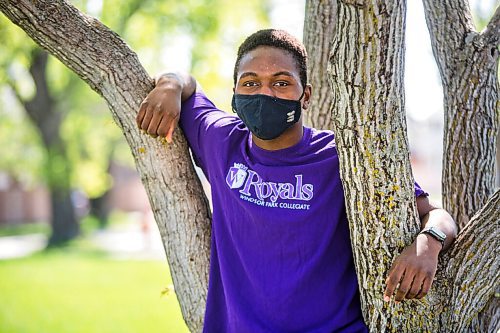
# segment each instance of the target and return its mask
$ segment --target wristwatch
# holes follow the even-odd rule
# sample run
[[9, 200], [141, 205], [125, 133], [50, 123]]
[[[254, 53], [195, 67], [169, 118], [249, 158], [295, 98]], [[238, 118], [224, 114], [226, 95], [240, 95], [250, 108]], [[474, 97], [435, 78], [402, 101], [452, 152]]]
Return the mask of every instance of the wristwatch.
[[444, 247], [444, 243], [446, 238], [446, 234], [440, 230], [435, 227], [427, 227], [423, 229], [419, 234], [427, 234], [439, 241], [441, 242], [442, 246], [443, 247]]

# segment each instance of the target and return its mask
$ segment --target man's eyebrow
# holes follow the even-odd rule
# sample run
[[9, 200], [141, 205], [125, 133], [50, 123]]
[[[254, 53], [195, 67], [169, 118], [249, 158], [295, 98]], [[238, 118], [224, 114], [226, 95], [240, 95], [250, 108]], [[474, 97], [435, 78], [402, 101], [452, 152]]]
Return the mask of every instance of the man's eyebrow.
[[273, 74], [274, 77], [279, 76], [283, 76], [281, 75], [287, 76], [294, 77], [294, 76], [291, 72], [285, 71], [281, 71]]
[[243, 72], [245, 73], [241, 74], [240, 79], [241, 79], [245, 77], [250, 76], [257, 77], [258, 75], [256, 73], [252, 72]]
[[[291, 72], [287, 71], [281, 71], [276, 73], [275, 74], [274, 72], [273, 77], [281, 76], [285, 76], [294, 77], [294, 76]], [[241, 74], [240, 79], [250, 76], [254, 77], [258, 77], [258, 74], [254, 72], [245, 72]]]

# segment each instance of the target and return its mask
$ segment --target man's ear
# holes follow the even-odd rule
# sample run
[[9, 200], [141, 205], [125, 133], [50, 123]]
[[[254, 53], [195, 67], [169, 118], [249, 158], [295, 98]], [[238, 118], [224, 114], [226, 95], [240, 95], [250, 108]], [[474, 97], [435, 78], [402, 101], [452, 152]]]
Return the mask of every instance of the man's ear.
[[312, 92], [312, 85], [310, 84], [306, 84], [304, 91], [304, 94], [302, 104], [302, 108], [304, 109], [308, 109], [308, 106], [309, 108]]

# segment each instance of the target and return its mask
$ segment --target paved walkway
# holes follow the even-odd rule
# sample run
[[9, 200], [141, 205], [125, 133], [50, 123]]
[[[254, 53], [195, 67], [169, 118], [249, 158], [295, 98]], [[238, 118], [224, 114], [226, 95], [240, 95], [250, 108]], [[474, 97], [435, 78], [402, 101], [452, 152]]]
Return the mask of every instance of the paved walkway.
[[[145, 231], [139, 223], [130, 223], [121, 226], [101, 231], [97, 231], [88, 237], [99, 248], [109, 253], [112, 258], [128, 260], [161, 260], [165, 259], [165, 254], [159, 231], [154, 223]], [[47, 237], [42, 234], [29, 234], [31, 235], [12, 236], [0, 237], [0, 260], [16, 258], [27, 256], [44, 248], [47, 242]]]
[[0, 260], [5, 259], [17, 258], [27, 256], [44, 248], [46, 241], [46, 236], [39, 234], [31, 234], [29, 235], [0, 237]]

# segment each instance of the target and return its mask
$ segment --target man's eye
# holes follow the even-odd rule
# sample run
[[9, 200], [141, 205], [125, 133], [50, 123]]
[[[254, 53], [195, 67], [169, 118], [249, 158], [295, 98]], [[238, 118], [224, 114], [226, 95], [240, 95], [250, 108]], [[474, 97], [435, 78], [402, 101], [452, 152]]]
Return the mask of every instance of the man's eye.
[[284, 87], [289, 85], [288, 82], [280, 81], [279, 81], [274, 84], [275, 86]]
[[242, 85], [245, 87], [252, 87], [257, 86], [257, 83], [252, 81], [247, 81], [249, 82], [244, 82]]

